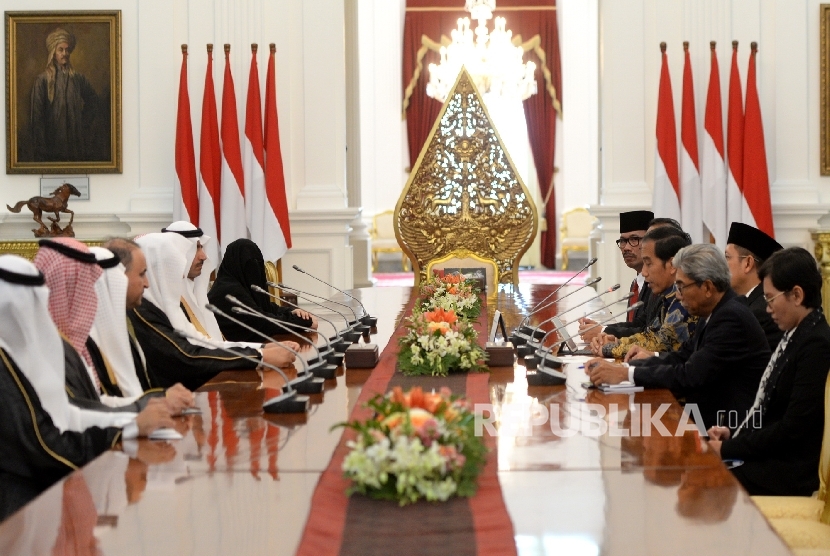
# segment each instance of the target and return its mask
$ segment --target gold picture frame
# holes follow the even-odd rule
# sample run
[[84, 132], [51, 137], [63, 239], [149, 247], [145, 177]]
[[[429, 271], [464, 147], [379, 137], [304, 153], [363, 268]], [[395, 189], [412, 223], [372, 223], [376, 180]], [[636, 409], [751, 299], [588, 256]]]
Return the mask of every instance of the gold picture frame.
[[821, 163], [821, 176], [830, 176], [830, 34], [830, 4], [820, 4], [820, 11], [820, 86], [821, 90], [820, 95], [821, 108], [820, 121]]
[[121, 11], [5, 11], [6, 45], [6, 122], [7, 174], [81, 174], [122, 172], [121, 69]]

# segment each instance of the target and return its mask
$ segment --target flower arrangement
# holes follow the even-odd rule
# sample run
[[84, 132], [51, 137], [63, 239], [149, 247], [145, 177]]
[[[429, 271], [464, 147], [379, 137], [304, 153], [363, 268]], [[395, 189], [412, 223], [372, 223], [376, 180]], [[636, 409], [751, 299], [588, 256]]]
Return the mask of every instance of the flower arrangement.
[[470, 322], [459, 319], [454, 311], [439, 308], [422, 313], [413, 312], [413, 316], [407, 320], [408, 333], [399, 340], [398, 366], [402, 373], [412, 376], [420, 375], [447, 376], [450, 371], [484, 371], [487, 367], [481, 363], [487, 358], [486, 352], [477, 344], [477, 333]]
[[443, 276], [433, 275], [421, 289], [421, 294], [424, 298], [419, 307], [424, 311], [430, 311], [438, 308], [454, 311], [458, 316], [471, 320], [477, 319], [481, 310], [481, 300], [479, 296], [479, 290], [474, 281], [466, 279], [460, 274], [450, 274]]
[[376, 499], [395, 500], [402, 506], [423, 499], [430, 501], [447, 501], [452, 495], [471, 497], [477, 489], [476, 480], [484, 464], [487, 449], [481, 438], [475, 436], [475, 416], [464, 400], [452, 395], [448, 388], [442, 388], [439, 393], [426, 393], [418, 386], [405, 393], [397, 386], [389, 394], [376, 396], [365, 405], [375, 411], [375, 417], [364, 422], [354, 421], [337, 425], [357, 431], [357, 439], [346, 443], [350, 450], [342, 465], [345, 477], [353, 483], [347, 494], [359, 493]]

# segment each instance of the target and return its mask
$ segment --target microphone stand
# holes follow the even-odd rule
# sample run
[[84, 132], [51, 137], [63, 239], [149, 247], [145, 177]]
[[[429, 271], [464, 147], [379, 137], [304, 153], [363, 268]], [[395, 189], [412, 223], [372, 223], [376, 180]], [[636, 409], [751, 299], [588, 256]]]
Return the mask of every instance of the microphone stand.
[[293, 269], [301, 273], [305, 274], [345, 295], [350, 298], [355, 300], [360, 305], [364, 315], [360, 320], [362, 324], [372, 327], [376, 326], [377, 322], [377, 317], [372, 317], [366, 309], [362, 302], [356, 297], [333, 285], [328, 283], [317, 277], [303, 270], [296, 265], [292, 265]]
[[533, 307], [530, 312], [521, 323], [522, 325], [526, 324], [526, 321], [529, 316], [536, 312], [539, 307], [554, 295], [565, 286], [571, 282], [577, 276], [585, 270], [597, 262], [597, 258], [595, 257], [590, 260], [578, 271], [562, 284], [555, 290], [549, 294], [542, 300]]
[[[186, 331], [176, 330], [178, 334], [188, 339], [197, 340], [217, 349], [241, 358], [266, 368], [276, 371], [285, 381], [282, 394], [263, 403], [263, 410], [268, 413], [292, 414], [301, 413], [305, 414], [308, 410], [309, 402], [308, 396], [298, 394], [298, 390], [294, 387], [314, 377], [308, 374], [290, 381], [287, 376], [280, 368], [241, 353], [233, 349], [217, 345], [212, 341], [206, 341], [201, 337]], [[298, 356], [298, 354], [285, 346], [279, 346]], [[305, 369], [305, 362], [301, 359]]]
[[[336, 304], [345, 307], [352, 313], [355, 320], [353, 321], [347, 321], [350, 328], [362, 334], [367, 334], [371, 328], [367, 325], [361, 324], [358, 319], [357, 314], [350, 305], [329, 299], [309, 292], [303, 291], [293, 287], [288, 286], [282, 283], [274, 283], [268, 282], [269, 285], [273, 287], [292, 292], [300, 298], [305, 299], [309, 301], [313, 301], [305, 297], [298, 295], [301, 294], [323, 300], [325, 302]], [[319, 303], [318, 304], [330, 310], [335, 310]]]
[[[538, 330], [533, 327], [528, 326], [527, 322], [531, 316], [546, 308], [551, 306], [556, 303], [585, 288], [596, 284], [601, 281], [601, 277], [597, 277], [576, 289], [560, 297], [545, 304], [545, 300], [539, 303], [529, 312], [515, 329], [511, 337], [511, 341], [518, 340], [519, 344], [523, 343], [522, 341], [523, 337], [526, 338], [534, 334], [536, 338], [540, 337]], [[546, 299], [550, 297], [549, 295]]]
[[[334, 378], [336, 367], [326, 365], [321, 368], [323, 362], [318, 349], [317, 361], [313, 364], [305, 360], [297, 353], [297, 357], [302, 361], [304, 368], [302, 374], [306, 374], [310, 373], [316, 378], [321, 379], [319, 390], [315, 392], [302, 392], [305, 393], [319, 393], [322, 389], [322, 380], [329, 378]], [[212, 304], [205, 306], [212, 312], [225, 318], [253, 332], [264, 339], [268, 342], [273, 342], [273, 339], [264, 334], [240, 320], [229, 315]], [[293, 333], [299, 338], [311, 344], [316, 350], [316, 346], [307, 339], [299, 334]], [[330, 370], [325, 367], [332, 367]]]
[[524, 334], [520, 332], [514, 334], [514, 338], [518, 343], [519, 347], [525, 344], [531, 345], [539, 339], [545, 339], [546, 333], [542, 328], [543, 325], [581, 306], [594, 301], [603, 295], [616, 291], [621, 286], [618, 284], [599, 294], [587, 299], [564, 311], [539, 323], [534, 327], [529, 328], [530, 334]]
[[[299, 294], [313, 295], [303, 291], [292, 288], [285, 287], [281, 284], [277, 284], [269, 281], [267, 284], [272, 287], [293, 291], [297, 295], [298, 299], [303, 299], [329, 311], [333, 311], [343, 318], [346, 325], [345, 329], [338, 332], [336, 328], [334, 329], [338, 336], [345, 337], [353, 343], [357, 342], [362, 334], [354, 331], [354, 327], [351, 321], [342, 313], [333, 308], [326, 306], [319, 302]], [[298, 306], [290, 302], [280, 299], [291, 306], [298, 308]], [[314, 296], [322, 299], [326, 300], [319, 296]]]
[[[338, 327], [331, 321], [319, 315], [314, 314], [317, 318], [329, 324], [335, 333], [335, 336], [329, 338], [333, 343], [332, 345], [338, 353], [344, 353], [346, 349], [353, 341], [349, 327], [338, 333]], [[251, 289], [258, 293], [262, 293], [280, 301], [281, 301], [290, 306], [302, 310], [299, 306], [286, 300], [279, 298], [273, 294], [256, 285], [251, 285]], [[350, 334], [349, 339], [343, 339], [343, 335], [347, 334]], [[322, 306], [318, 303], [314, 302], [316, 304]]]
[[[553, 348], [564, 343], [564, 339], [556, 342], [546, 349], [542, 356], [540, 364], [535, 371], [530, 370], [526, 372], [528, 386], [552, 386], [565, 384], [567, 379], [567, 375], [560, 371], [545, 366], [548, 361], [548, 357]], [[625, 313], [635, 310], [644, 303], [638, 302], [626, 309]], [[599, 326], [617, 317], [612, 316], [592, 326]], [[561, 367], [562, 360], [551, 362]]]

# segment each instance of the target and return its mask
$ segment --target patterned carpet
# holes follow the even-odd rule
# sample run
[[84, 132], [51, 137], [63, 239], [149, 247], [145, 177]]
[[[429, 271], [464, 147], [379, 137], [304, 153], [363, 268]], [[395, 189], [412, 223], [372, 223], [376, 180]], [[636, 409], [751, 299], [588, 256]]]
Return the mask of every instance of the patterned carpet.
[[[519, 270], [519, 282], [530, 284], [562, 284], [572, 276], [573, 272], [567, 271], [535, 270]], [[376, 273], [372, 276], [372, 280], [377, 287], [392, 286], [412, 286], [414, 282], [414, 276], [412, 272], [394, 272], [390, 273]], [[578, 285], [584, 285], [588, 274], [584, 272], [572, 280], [571, 284]]]

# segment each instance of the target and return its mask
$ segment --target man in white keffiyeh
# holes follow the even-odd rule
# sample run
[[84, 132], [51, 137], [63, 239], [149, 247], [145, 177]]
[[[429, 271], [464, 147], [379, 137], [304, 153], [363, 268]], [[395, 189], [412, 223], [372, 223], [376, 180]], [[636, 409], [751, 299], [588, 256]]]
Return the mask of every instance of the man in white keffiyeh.
[[163, 233], [174, 233], [189, 240], [190, 246], [185, 255], [187, 260], [190, 264], [187, 275], [182, 281], [182, 295], [181, 306], [188, 319], [199, 332], [214, 340], [222, 340], [223, 338], [219, 325], [214, 314], [204, 308], [209, 303], [207, 294], [210, 284], [211, 275], [216, 268], [216, 262], [209, 258], [204, 248], [213, 240], [190, 222], [177, 221], [162, 230]]
[[[143, 392], [126, 397], [118, 386], [116, 364], [122, 374], [135, 373], [135, 366], [131, 364], [131, 358], [114, 361], [109, 359], [108, 354], [118, 355], [111, 343], [104, 352], [90, 334], [101, 305], [96, 294], [95, 285], [104, 274], [103, 266], [111, 266], [117, 262], [111, 252], [103, 250], [103, 258], [111, 262], [100, 264], [86, 245], [72, 238], [57, 238], [53, 240], [41, 240], [41, 248], [33, 261], [43, 273], [50, 288], [50, 312], [57, 328], [64, 338], [66, 388], [76, 404], [91, 409], [99, 409], [99, 404], [108, 407], [138, 411], [147, 403]], [[165, 393], [172, 413], [178, 413], [193, 402], [192, 394], [180, 385]], [[104, 297], [105, 312], [112, 314], [111, 299]], [[153, 396], [162, 395], [160, 391], [147, 394]]]
[[[148, 373], [153, 386], [165, 387], [178, 381], [193, 391], [222, 370], [251, 369], [257, 366], [246, 357], [272, 365], [285, 366], [294, 361], [294, 355], [281, 346], [297, 351], [298, 346], [295, 342], [270, 343], [262, 347], [258, 344], [227, 342], [214, 339], [190, 321], [181, 308], [183, 296], [182, 286], [193, 259], [189, 257], [193, 243], [178, 233], [150, 233], [136, 239], [146, 258], [149, 285], [141, 305], [127, 312], [138, 341], [146, 357]], [[231, 355], [217, 348], [235, 348], [243, 357]]]
[[[152, 400], [140, 414], [120, 412], [115, 413], [83, 409], [70, 404], [64, 385], [64, 352], [60, 335], [49, 314], [49, 292], [43, 276], [32, 263], [14, 255], [1, 255], [0, 260], [0, 443], [4, 448], [4, 456], [0, 460], [0, 470], [43, 480], [54, 480], [87, 462], [122, 438], [131, 438], [149, 433], [160, 427], [174, 425], [164, 400]], [[123, 435], [112, 427], [123, 428]]]

